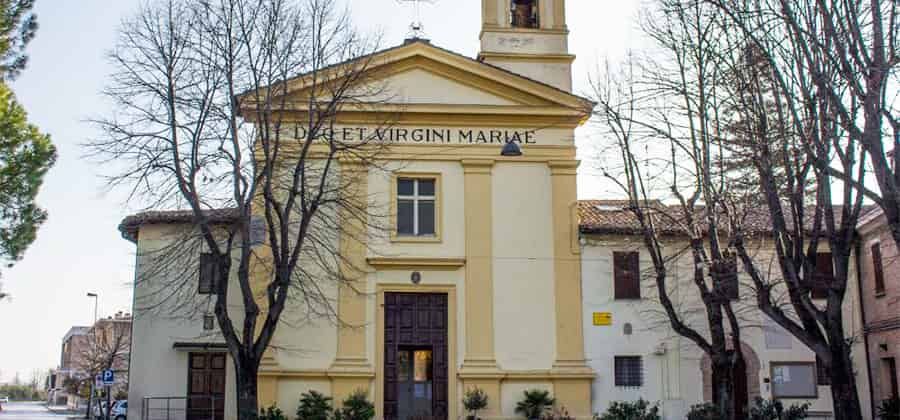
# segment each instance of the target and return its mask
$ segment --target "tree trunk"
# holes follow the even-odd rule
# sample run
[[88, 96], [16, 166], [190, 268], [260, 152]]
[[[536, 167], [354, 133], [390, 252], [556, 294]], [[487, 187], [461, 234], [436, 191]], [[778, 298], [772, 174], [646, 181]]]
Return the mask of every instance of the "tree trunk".
[[[91, 419], [92, 417], [91, 415], [92, 401], [94, 393], [93, 383], [91, 383], [90, 388], [90, 392], [87, 403], [87, 407], [85, 417], [85, 419]], [[94, 381], [93, 377], [89, 379]], [[76, 395], [78, 390], [76, 386]]]
[[729, 350], [727, 354], [713, 359], [711, 377], [713, 388], [712, 401], [719, 409], [720, 415], [723, 420], [742, 420], [748, 417], [748, 394], [746, 366], [741, 353]]
[[254, 420], [258, 418], [259, 412], [257, 387], [258, 381], [258, 362], [250, 361], [245, 361], [241, 363], [237, 362], [235, 364], [237, 396], [237, 411], [239, 420]]
[[861, 407], [850, 355], [850, 350], [849, 345], [841, 341], [831, 348], [832, 358], [832, 363], [828, 371], [831, 382], [831, 390], [833, 402], [835, 420], [862, 420], [862, 414]]
[[734, 406], [734, 377], [731, 364], [726, 357], [718, 357], [718, 361], [713, 357], [711, 378], [712, 382], [713, 402], [719, 409], [722, 420], [736, 420]]

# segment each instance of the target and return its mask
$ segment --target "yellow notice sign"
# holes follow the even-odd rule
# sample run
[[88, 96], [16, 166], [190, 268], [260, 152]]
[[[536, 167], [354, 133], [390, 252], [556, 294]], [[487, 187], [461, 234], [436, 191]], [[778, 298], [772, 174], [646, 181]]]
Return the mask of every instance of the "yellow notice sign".
[[598, 326], [610, 326], [612, 323], [612, 312], [593, 312], [592, 316], [593, 320], [593, 325]]

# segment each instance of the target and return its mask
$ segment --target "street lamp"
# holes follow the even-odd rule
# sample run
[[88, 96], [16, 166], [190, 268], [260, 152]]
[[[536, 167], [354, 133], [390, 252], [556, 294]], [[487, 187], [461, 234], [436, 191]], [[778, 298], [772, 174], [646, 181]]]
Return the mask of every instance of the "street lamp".
[[98, 294], [92, 292], [88, 292], [86, 297], [93, 298], [94, 300], [94, 323], [96, 323], [98, 314]]
[[503, 147], [501, 151], [501, 155], [510, 157], [521, 156], [522, 152], [518, 145], [512, 141], [508, 141]]
[[[95, 382], [94, 378], [90, 378], [90, 396], [88, 400], [86, 418], [90, 418], [92, 402], [94, 398], [95, 391], [94, 382]], [[91, 327], [93, 328], [97, 321], [98, 311], [98, 293], [88, 292], [87, 297], [94, 299], [94, 323]]]

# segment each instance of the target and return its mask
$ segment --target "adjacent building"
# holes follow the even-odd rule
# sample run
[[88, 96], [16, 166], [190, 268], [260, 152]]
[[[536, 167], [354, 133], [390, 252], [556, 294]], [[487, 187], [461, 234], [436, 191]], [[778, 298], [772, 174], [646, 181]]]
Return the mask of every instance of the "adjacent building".
[[[659, 402], [662, 413], [666, 419], [683, 419], [691, 406], [712, 400], [710, 360], [696, 345], [673, 331], [659, 303], [652, 263], [644, 245], [639, 224], [622, 200], [583, 200], [579, 204], [582, 257], [582, 286], [586, 356], [597, 375], [593, 381], [592, 400], [594, 410], [602, 412], [613, 401], [644, 399]], [[809, 403], [811, 416], [826, 418], [831, 417], [832, 401], [828, 375], [817, 365], [815, 353], [756, 309], [752, 283], [743, 272], [737, 271], [737, 289], [731, 291], [732, 304], [741, 324], [742, 353], [745, 359], [749, 403], [756, 397], [783, 400], [786, 405]], [[693, 264], [688, 239], [674, 234], [664, 235], [664, 247], [666, 251], [669, 293], [680, 315], [694, 328], [704, 334], [707, 323], [697, 289], [693, 282]], [[845, 332], [857, 342], [852, 354], [855, 366], [862, 367], [866, 365], [860, 298], [855, 287], [857, 277], [853, 274], [849, 280], [852, 286], [845, 298]], [[761, 268], [777, 264], [767, 238], [748, 246]], [[861, 367], [856, 374], [864, 412], [869, 413], [868, 373]], [[831, 260], [827, 250], [821, 250], [823, 260]], [[833, 276], [833, 272], [821, 272], [826, 276]]]
[[70, 392], [80, 389], [86, 389], [93, 380], [91, 372], [97, 369], [97, 366], [111, 366], [115, 374], [115, 384], [112, 388], [112, 397], [127, 393], [128, 385], [128, 372], [131, 344], [131, 314], [119, 312], [112, 316], [97, 320], [93, 326], [76, 326], [69, 329], [62, 341], [60, 365], [49, 373], [47, 382], [48, 402], [52, 405], [67, 405], [73, 409], [82, 405], [87, 401], [77, 392]]
[[128, 384], [132, 329], [132, 315], [121, 311], [112, 316], [100, 319], [89, 330], [90, 345], [87, 352], [88, 358], [92, 359], [92, 363], [100, 367], [108, 366], [114, 373], [114, 383], [111, 387], [111, 394], [113, 398], [126, 394], [128, 389]]
[[870, 372], [871, 388], [871, 399], [876, 407], [884, 400], [899, 397], [898, 384], [900, 353], [900, 260], [896, 244], [882, 211], [878, 209], [864, 216], [860, 223], [859, 267], [861, 278], [859, 285], [859, 293], [862, 297], [862, 313], [865, 326], [864, 344], [867, 355], [867, 364], [865, 368]]
[[76, 393], [71, 393], [66, 389], [71, 387], [67, 385], [72, 381], [76, 381], [84, 377], [83, 358], [89, 344], [88, 333], [91, 327], [81, 326], [73, 326], [64, 336], [62, 340], [59, 366], [52, 374], [55, 379], [52, 388], [48, 389], [48, 399], [52, 404], [65, 405], [74, 408], [79, 406], [84, 400]]

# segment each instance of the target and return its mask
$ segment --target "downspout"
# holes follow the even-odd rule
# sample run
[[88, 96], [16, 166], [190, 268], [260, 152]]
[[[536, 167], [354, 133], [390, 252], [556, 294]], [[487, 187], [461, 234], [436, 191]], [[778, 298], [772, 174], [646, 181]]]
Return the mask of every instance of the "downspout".
[[861, 265], [862, 253], [862, 243], [861, 238], [858, 238], [856, 244], [856, 280], [858, 292], [860, 309], [861, 321], [863, 329], [864, 350], [865, 356], [867, 377], [871, 416], [872, 420], [876, 418], [876, 408], [873, 384], [869, 344], [869, 334], [867, 330], [867, 326], [865, 306], [865, 300], [862, 285], [862, 269]]

